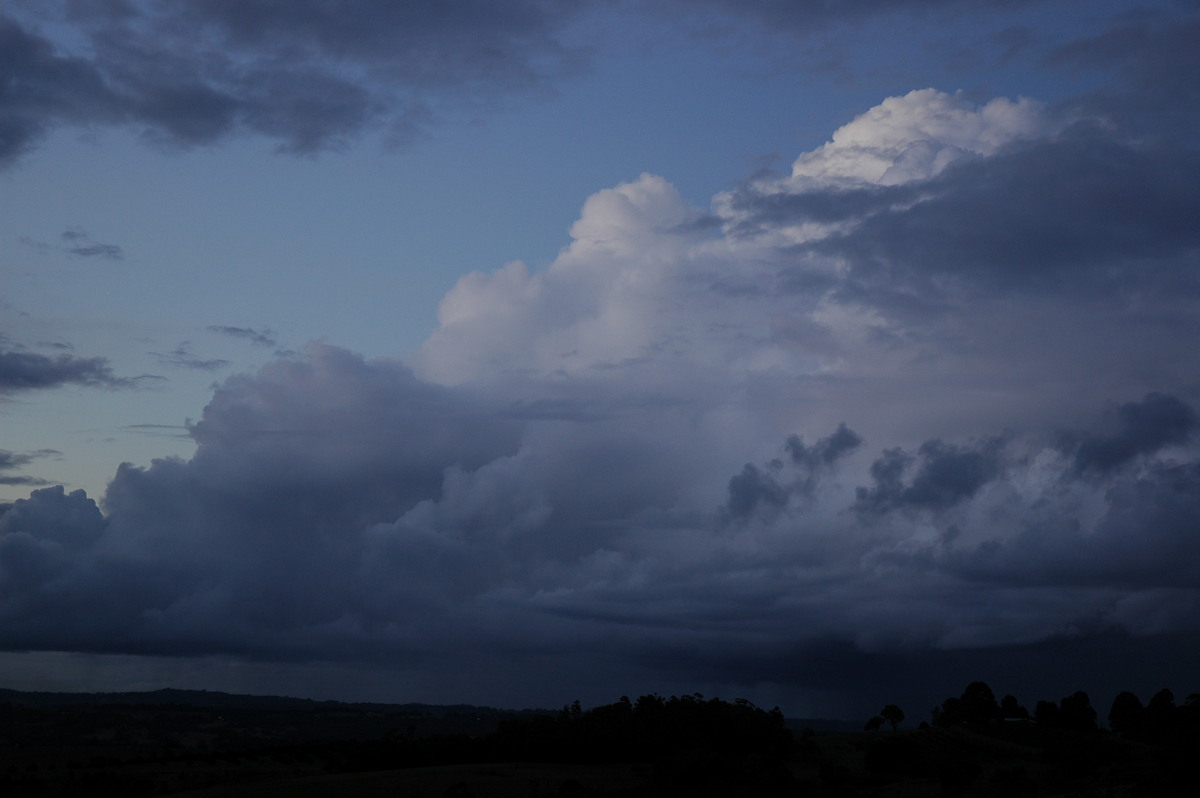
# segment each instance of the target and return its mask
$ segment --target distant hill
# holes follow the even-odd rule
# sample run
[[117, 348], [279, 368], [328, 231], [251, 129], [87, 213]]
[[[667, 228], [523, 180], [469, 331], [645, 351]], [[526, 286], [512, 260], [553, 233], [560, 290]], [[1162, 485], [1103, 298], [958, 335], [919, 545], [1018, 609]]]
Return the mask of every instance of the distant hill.
[[331, 710], [341, 708], [367, 712], [406, 713], [418, 713], [436, 716], [455, 714], [517, 715], [530, 713], [545, 714], [552, 711], [543, 709], [506, 710], [474, 705], [433, 705], [417, 703], [396, 704], [373, 702], [346, 702], [297, 698], [293, 697], [234, 694], [217, 691], [175, 689], [171, 688], [140, 692], [33, 692], [0, 688], [0, 702], [32, 707], [106, 706], [120, 705], [159, 706], [171, 705], [218, 709]]
[[[288, 696], [261, 696], [211, 690], [188, 690], [168, 689], [127, 692], [48, 692], [0, 689], [0, 704], [9, 703], [24, 707], [176, 706], [212, 709], [353, 709], [362, 712], [416, 714], [438, 717], [448, 715], [547, 715], [558, 713], [558, 709], [500, 709], [472, 704], [385, 703], [366, 701], [324, 701]], [[786, 726], [795, 731], [810, 730], [816, 732], [862, 732], [863, 721], [826, 718], [786, 718]]]
[[[235, 694], [218, 691], [177, 689], [173, 688], [136, 692], [54, 692], [20, 691], [0, 687], [0, 703], [32, 707], [66, 707], [131, 705], [144, 706], [181, 706], [215, 709], [333, 710], [340, 708], [365, 712], [411, 714], [439, 717], [455, 715], [501, 716], [506, 717], [536, 714], [555, 714], [558, 710], [539, 708], [509, 710], [471, 704], [437, 705], [411, 702], [402, 704], [305, 699], [296, 697]], [[816, 732], [853, 732], [862, 730], [862, 721], [822, 718], [785, 718], [787, 727], [796, 731], [807, 729]]]

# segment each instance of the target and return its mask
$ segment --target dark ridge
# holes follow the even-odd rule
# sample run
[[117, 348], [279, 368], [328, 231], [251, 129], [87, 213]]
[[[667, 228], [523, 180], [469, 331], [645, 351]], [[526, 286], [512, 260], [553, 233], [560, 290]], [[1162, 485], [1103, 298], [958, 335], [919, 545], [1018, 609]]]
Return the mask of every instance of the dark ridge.
[[345, 708], [368, 712], [419, 713], [434, 715], [482, 713], [491, 714], [548, 713], [552, 710], [539, 709], [507, 710], [467, 704], [435, 705], [416, 703], [348, 702], [265, 695], [234, 694], [217, 691], [168, 688], [141, 692], [62, 692], [22, 691], [0, 687], [0, 703], [34, 707], [111, 706], [183, 706], [199, 708], [274, 709], [312, 710]]

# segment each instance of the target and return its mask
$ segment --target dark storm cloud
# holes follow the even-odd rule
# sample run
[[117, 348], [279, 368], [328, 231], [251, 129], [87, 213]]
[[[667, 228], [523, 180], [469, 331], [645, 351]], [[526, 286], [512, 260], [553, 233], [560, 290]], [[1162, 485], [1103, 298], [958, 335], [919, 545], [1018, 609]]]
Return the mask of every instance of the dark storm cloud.
[[[433, 4], [380, 4], [361, 0], [233, 3], [182, 0], [157, 6], [92, 2], [22, 6], [23, 15], [0, 18], [0, 163], [14, 159], [58, 125], [124, 124], [140, 127], [148, 138], [168, 146], [186, 147], [213, 143], [244, 130], [276, 140], [283, 151], [308, 153], [342, 144], [369, 127], [383, 126], [390, 141], [409, 139], [444, 110], [493, 100], [498, 95], [539, 89], [579, 67], [583, 55], [558, 40], [563, 25], [587, 5], [521, 1], [493, 3], [464, 0]], [[84, 43], [68, 56], [39, 31], [38, 17], [64, 19]]]
[[[1000, 473], [1004, 438], [990, 438], [968, 446], [951, 445], [937, 439], [923, 442], [915, 456], [898, 448], [886, 450], [871, 466], [870, 472], [874, 486], [857, 488], [856, 508], [862, 513], [879, 514], [898, 509], [909, 508], [938, 511], [952, 506], [972, 496]], [[905, 483], [905, 476], [913, 462], [919, 463], [910, 482]]]
[[947, 554], [943, 566], [950, 572], [974, 581], [1067, 590], [1075, 587], [1131, 592], [1114, 601], [1110, 619], [1140, 633], [1155, 632], [1170, 628], [1200, 628], [1200, 609], [1195, 602], [1195, 576], [1200, 559], [1200, 462], [1177, 464], [1154, 463], [1142, 473], [1116, 478], [1106, 485], [1103, 502], [1104, 512], [1092, 528], [1081, 528], [1078, 515], [1063, 505], [1030, 508], [1021, 534], [1002, 540], [991, 540]]
[[778, 459], [770, 461], [761, 468], [749, 463], [744, 466], [742, 472], [729, 480], [726, 508], [732, 518], [747, 518], [759, 510], [777, 511], [785, 507], [792, 496], [811, 497], [820, 478], [828, 474], [838, 460], [854, 450], [862, 443], [861, 437], [841, 423], [832, 435], [819, 439], [811, 445], [806, 445], [801, 436], [792, 435], [787, 438], [784, 449], [788, 457], [787, 462]]
[[1075, 456], [1076, 468], [1080, 471], [1108, 472], [1141, 455], [1153, 453], [1166, 446], [1185, 443], [1200, 425], [1200, 419], [1193, 408], [1176, 397], [1159, 393], [1150, 393], [1142, 401], [1123, 404], [1116, 410], [1117, 428], [1110, 434], [1088, 438], [1079, 443]]
[[700, 4], [689, 3], [683, 4], [673, 0], [676, 5], [691, 8], [698, 5], [721, 9], [730, 14], [754, 19], [772, 30], [788, 30], [804, 33], [817, 30], [831, 23], [877, 17], [884, 15], [944, 10], [974, 12], [990, 10], [1005, 10], [1036, 4], [1040, 0], [888, 0], [882, 3], [869, 0], [852, 0], [848, 2], [790, 2], [786, 0], [702, 0]]
[[839, 459], [855, 449], [862, 443], [862, 437], [841, 423], [832, 435], [818, 440], [809, 447], [804, 444], [802, 437], [794, 435], [788, 437], [785, 447], [793, 464], [801, 466], [811, 475], [831, 466]]
[[277, 340], [272, 332], [266, 329], [262, 330], [234, 326], [210, 325], [206, 330], [224, 335], [245, 340], [255, 345], [267, 347], [273, 347], [277, 345]]
[[[69, 493], [60, 485], [33, 491], [28, 500], [18, 500], [0, 520], [0, 536], [7, 540], [12, 536], [23, 536], [47, 544], [58, 544], [68, 549], [77, 549], [96, 540], [104, 529], [105, 522], [96, 504], [80, 490]], [[19, 570], [4, 562], [7, 571]]]
[[908, 185], [894, 186], [872, 186], [800, 193], [763, 193], [752, 183], [737, 190], [731, 194], [733, 209], [748, 214], [733, 227], [734, 235], [750, 235], [791, 223], [802, 222], [837, 223], [869, 217], [896, 207], [908, 205], [929, 195], [928, 190], [922, 191], [920, 187]]
[[[90, 498], [58, 489], [35, 491], [0, 517], [0, 641], [5, 647], [189, 655], [229, 654], [280, 662], [338, 658], [425, 669], [428, 679], [542, 682], [543, 677], [626, 686], [630, 672], [652, 673], [671, 690], [698, 680], [860, 694], [874, 691], [865, 712], [897, 698], [879, 691], [910, 680], [928, 707], [977, 677], [1031, 701], [1077, 690], [1080, 673], [1123, 690], [1116, 677], [1159, 672], [1172, 644], [1194, 654], [1200, 621], [1200, 461], [1195, 432], [1195, 322], [1200, 162], [1192, 139], [1169, 126], [1152, 138], [1119, 114], [1097, 119], [1099, 103], [1131, 110], [1126, 94], [1050, 108], [999, 102], [984, 114], [963, 98], [925, 90], [872, 110], [838, 153], [808, 153], [811, 170], [731, 194], [724, 240], [688, 228], [689, 210], [663, 179], [647, 176], [590, 198], [561, 258], [538, 274], [516, 267], [465, 277], [445, 301], [442, 347], [429, 346], [423, 366], [455, 388], [423, 380], [395, 361], [369, 361], [324, 344], [223, 383], [192, 431], [195, 457], [119, 468], [100, 511]], [[174, 63], [138, 37], [166, 21], [137, 14], [94, 25], [104, 77], [155, 101], [157, 135], [183, 143], [254, 128], [283, 142], [331, 141], [324, 113], [257, 129], [223, 62], [196, 79], [191, 46]], [[351, 54], [342, 71], [375, 57], [371, 38], [306, 28], [317, 5], [178, 4], [235, 59], [284, 47]], [[196, 117], [180, 112], [159, 86], [196, 92]], [[810, 8], [818, 20], [869, 12], [853, 4]], [[747, 12], [789, 15], [804, 4], [759, 5]], [[250, 328], [214, 327], [209, 331], [260, 342]], [[137, 33], [123, 50], [103, 27]], [[871, 184], [875, 162], [895, 185]], [[149, 78], [151, 61], [166, 69], [159, 84]], [[1111, 418], [1087, 424], [1110, 401]], [[1013, 686], [989, 673], [1025, 678]]]
[[[1113, 433], [1084, 437], [1072, 456], [1049, 448], [1001, 463], [997, 460], [1010, 436], [965, 448], [929, 441], [916, 458], [898, 449], [888, 450], [870, 468], [876, 486], [858, 491], [859, 512], [882, 513], [909, 506], [928, 510], [939, 537], [919, 546], [883, 554], [884, 561], [923, 573], [931, 567], [971, 584], [1004, 586], [1003, 590], [1054, 589], [1063, 601], [1094, 601], [1096, 628], [1120, 627], [1139, 634], [1200, 629], [1200, 605], [1195, 594], [1195, 575], [1200, 560], [1200, 457], [1190, 443], [1198, 421], [1194, 408], [1171, 396], [1153, 394], [1118, 407]], [[914, 462], [922, 463], [917, 475], [907, 485], [903, 478]], [[1137, 460], [1138, 468], [1123, 468]]]
[[983, 289], [1091, 292], [1154, 288], [1198, 290], [1188, 258], [1200, 242], [1200, 155], [1183, 149], [1138, 149], [1082, 135], [1033, 145], [1005, 155], [963, 164], [933, 182], [929, 198], [912, 206], [871, 215], [851, 232], [819, 245], [824, 252], [848, 257], [856, 266], [854, 282], [868, 290], [883, 281], [897, 279], [930, 285], [926, 278], [964, 279]]
[[[455, 563], [471, 565], [477, 575], [485, 565], [448, 538], [445, 546], [417, 528], [406, 542], [406, 526], [391, 534], [374, 527], [392, 523], [423, 500], [437, 499], [447, 468], [475, 468], [517, 447], [512, 423], [487, 417], [476, 400], [416, 381], [401, 365], [384, 362], [367, 363], [339, 350], [317, 347], [302, 361], [277, 361], [255, 377], [230, 378], [190, 431], [199, 448], [191, 461], [161, 460], [144, 469], [122, 465], [108, 488], [105, 520], [89, 497], [57, 488], [35, 491], [7, 512], [0, 527], [0, 561], [5, 567], [3, 622], [6, 646], [184, 654], [211, 651], [279, 657], [318, 655], [332, 640], [343, 640], [347, 657], [366, 646], [371, 633], [364, 627], [397, 592], [417, 598], [435, 585], [407, 581], [428, 579]], [[146, 555], [157, 563], [149, 570], [136, 562]], [[386, 622], [395, 622], [395, 608], [387, 610]], [[394, 650], [385, 639], [377, 650]], [[384, 561], [397, 567], [385, 574]]]
[[1058, 47], [1045, 58], [1046, 65], [1055, 68], [1111, 71], [1116, 76], [1102, 88], [1079, 99], [1079, 106], [1102, 113], [1141, 135], [1155, 138], [1186, 133], [1200, 121], [1200, 56], [1194, 43], [1200, 34], [1200, 9], [1192, 2], [1189, 16], [1155, 11], [1120, 15], [1100, 34], [1079, 39]]
[[121, 116], [100, 72], [84, 59], [59, 55], [53, 45], [45, 39], [28, 31], [12, 19], [0, 15], [0, 166], [12, 160], [30, 148], [56, 125], [118, 121]]
[[[649, 431], [624, 429], [614, 417], [513, 417], [507, 402], [420, 381], [398, 362], [365, 360], [333, 347], [313, 344], [305, 354], [226, 381], [191, 430], [198, 447], [194, 458], [120, 467], [105, 496], [106, 517], [83, 493], [38, 489], [0, 516], [0, 637], [5, 647], [185, 656], [220, 654], [274, 661], [340, 660], [454, 672], [551, 672], [564, 662], [581, 663], [572, 674], [616, 684], [635, 672], [675, 684], [772, 682], [809, 690], [863, 693], [855, 678], [907, 663], [977, 678], [945, 663], [974, 664], [973, 648], [1010, 663], [1073, 624], [1094, 623], [1097, 634], [1177, 635], [1200, 625], [1187, 593], [1200, 558], [1200, 465], [1151, 460], [1143, 470], [1080, 475], [1071, 456], [1009, 437], [927, 442], [913, 453], [891, 448], [870, 467], [875, 486], [859, 496], [843, 489], [860, 475], [844, 475], [864, 441], [845, 425], [811, 443], [789, 436], [778, 459], [745, 469], [728, 483], [727, 506], [705, 512], [675, 508], [693, 473]], [[1151, 396], [1117, 412], [1139, 440], [1176, 441], [1169, 401]]]
[[114, 376], [105, 357], [84, 358], [67, 355], [49, 356], [29, 352], [8, 350], [0, 352], [0, 393], [49, 388], [70, 384], [113, 387], [127, 386], [131, 382]]
[[[1200, 73], [1200, 54], [1193, 44], [1200, 32], [1200, 17], [1161, 11], [1115, 17], [1104, 33], [1062, 45], [1046, 61], [1054, 69], [1094, 70], [1107, 77], [1102, 88], [1046, 108], [1038, 133], [1018, 136], [994, 152], [968, 144], [971, 154], [938, 137], [937, 128], [917, 127], [895, 152], [887, 127], [874, 131], [883, 138], [856, 137], [843, 145], [843, 156], [857, 146], [880, 147], [894, 164], [887, 177], [907, 162], [921, 162], [935, 154], [956, 153], [948, 168], [909, 179], [798, 185], [780, 192], [770, 180], [765, 191], [757, 180], [730, 195], [734, 235], [751, 236], [786, 225], [827, 224], [828, 233], [797, 244], [780, 284], [812, 288], [808, 261], [833, 256], [845, 264], [844, 278], [833, 288], [844, 301], [867, 303], [907, 323], [962, 303], [987, 301], [998, 293], [1066, 299], [1073, 304], [1088, 299], [1129, 306], [1160, 302], [1164, 321], [1170, 307], [1185, 317], [1200, 291], [1194, 259], [1200, 248], [1200, 156], [1195, 144]], [[886, 113], [876, 121], [886, 127]]]
[[1196, 297], [1200, 291], [1193, 259], [1200, 244], [1200, 154], [1189, 147], [1162, 144], [1130, 145], [1109, 139], [1104, 131], [1085, 125], [1053, 139], [1024, 143], [992, 157], [963, 159], [932, 179], [915, 184], [810, 190], [797, 194], [759, 194], [746, 190], [733, 195], [734, 207], [746, 214], [737, 227], [745, 231], [812, 222], [846, 225], [845, 229], [798, 248], [798, 252], [843, 258], [850, 268], [840, 290], [846, 298], [888, 305], [906, 290], [931, 300], [946, 295], [974, 299], [986, 292], [1120, 296], [1155, 294]]
[[786, 505], [788, 498], [788, 492], [769, 471], [765, 471], [752, 464], [747, 463], [741, 473], [731, 478], [729, 482], [727, 508], [733, 517], [747, 517], [760, 507], [779, 509]]

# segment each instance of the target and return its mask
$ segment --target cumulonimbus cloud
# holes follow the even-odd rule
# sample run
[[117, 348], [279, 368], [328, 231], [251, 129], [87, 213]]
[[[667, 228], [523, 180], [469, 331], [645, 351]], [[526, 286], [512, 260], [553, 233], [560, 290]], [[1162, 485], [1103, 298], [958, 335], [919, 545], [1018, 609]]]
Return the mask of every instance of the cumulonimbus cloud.
[[[40, 489], [0, 517], [0, 639], [11, 648], [427, 663], [459, 673], [486, 661], [490, 672], [551, 673], [557, 662], [736, 680], [805, 680], [809, 688], [850, 689], [817, 660], [864, 663], [922, 653], [1047, 646], [1065, 635], [1194, 634], [1200, 626], [1190, 574], [1199, 566], [1195, 371], [1196, 298], [1196, 192], [1166, 169], [1183, 142], [1144, 141], [1035, 103], [1007, 100], [973, 104], [962, 96], [924, 90], [882, 102], [799, 160], [792, 174], [754, 180], [703, 209], [690, 207], [665, 178], [647, 174], [589, 197], [561, 255], [541, 273], [517, 263], [463, 277], [441, 303], [439, 327], [411, 363], [365, 359], [325, 343], [223, 383], [192, 430], [196, 456], [118, 470], [99, 509], [88, 496]], [[1154, 206], [1178, 202], [1168, 219], [1096, 199], [1141, 186]], [[1065, 181], [1095, 200], [1065, 205], [1045, 181]], [[1174, 170], [1192, 175], [1195, 159], [1175, 157]], [[809, 663], [788, 673], [786, 657]]]

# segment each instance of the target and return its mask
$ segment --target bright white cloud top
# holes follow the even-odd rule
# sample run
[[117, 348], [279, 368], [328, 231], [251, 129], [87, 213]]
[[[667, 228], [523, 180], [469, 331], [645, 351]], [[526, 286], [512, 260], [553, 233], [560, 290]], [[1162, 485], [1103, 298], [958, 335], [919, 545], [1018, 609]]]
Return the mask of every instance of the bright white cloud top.
[[[196, 451], [117, 469], [102, 498], [41, 482], [38, 465], [65, 455], [55, 440], [0, 450], [0, 478], [23, 493], [0, 517], [0, 642], [11, 674], [37, 660], [54, 663], [42, 685], [75, 677], [59, 651], [93, 658], [105, 685], [190, 677], [218, 687], [272, 684], [345, 696], [525, 704], [693, 688], [791, 703], [797, 713], [869, 711], [882, 700], [934, 701], [961, 679], [988, 678], [1006, 692], [1076, 689], [1084, 661], [1098, 691], [1158, 687], [1183, 669], [1140, 670], [1120, 655], [1125, 647], [1195, 652], [1200, 641], [1200, 382], [1200, 156], [1195, 149], [1195, 90], [1155, 71], [1198, 68], [1177, 32], [1200, 25], [1186, 4], [1166, 4], [1142, 21], [1099, 15], [1084, 29], [1047, 29], [1035, 63], [1106, 69], [1107, 80], [1071, 95], [994, 94], [908, 87], [830, 125], [828, 140], [798, 154], [787, 173], [758, 173], [697, 207], [665, 176], [643, 173], [588, 196], [560, 252], [547, 264], [510, 263], [461, 275], [438, 304], [436, 328], [410, 354], [360, 355], [331, 332], [217, 382], [198, 420], [185, 429]], [[130, 99], [151, 88], [114, 77], [112, 42], [94, 33], [102, 50], [77, 62], [38, 45], [27, 59], [50, 76], [92, 69], [111, 91], [108, 108], [160, 135], [222, 141], [249, 131], [307, 151], [350, 136], [366, 123], [333, 107], [301, 123], [251, 89], [272, 75], [221, 65], [206, 86], [229, 97], [228, 129], [169, 125]], [[0, 355], [6, 418], [16, 420], [33, 397], [71, 390], [145, 395], [148, 381], [99, 356], [45, 350], [13, 337], [36, 326], [13, 320]], [[555, 56], [452, 74], [482, 94], [561, 77], [570, 50], [556, 38], [565, 22], [536, 4], [501, 4], [520, 52]], [[360, 111], [390, 121], [406, 104], [382, 85], [440, 98], [438, 81], [359, 36], [370, 10], [351, 2], [345, 20], [357, 63], [373, 68]], [[18, 83], [8, 156], [36, 163], [39, 128], [73, 123], [68, 111], [32, 111], [38, 90]], [[231, 362], [186, 340], [147, 350], [161, 366], [214, 375]], [[211, 340], [280, 349], [267, 324], [196, 319]], [[268, 50], [293, 40], [336, 52], [340, 33], [318, 34], [302, 13], [281, 16]], [[61, 257], [127, 259], [129, 250], [69, 227]], [[212, 21], [247, 65], [261, 44], [250, 20]], [[9, 19], [4, 36], [34, 38], [33, 28]], [[770, 12], [751, 3], [741, 25]], [[847, 24], [815, 17], [808, 27]], [[170, 17], [144, 17], [147, 31]]]

